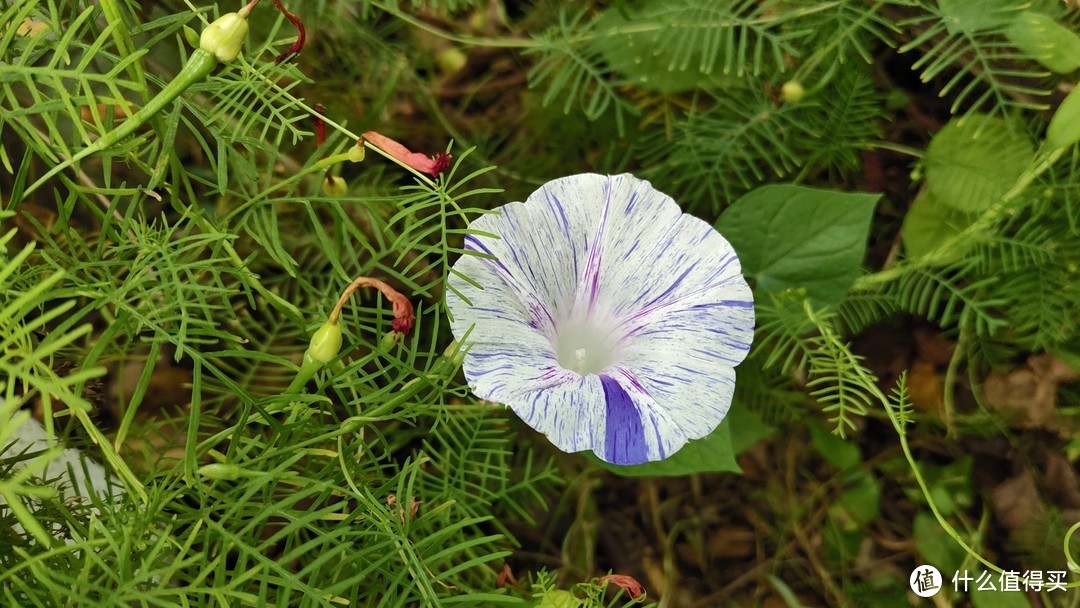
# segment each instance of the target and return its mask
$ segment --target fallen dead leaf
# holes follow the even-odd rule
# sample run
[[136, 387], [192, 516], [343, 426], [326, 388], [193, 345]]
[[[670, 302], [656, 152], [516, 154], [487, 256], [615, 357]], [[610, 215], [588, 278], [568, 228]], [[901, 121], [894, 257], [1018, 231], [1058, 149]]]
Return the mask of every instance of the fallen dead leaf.
[[1058, 384], [1076, 379], [1078, 375], [1058, 359], [1047, 353], [1029, 357], [1026, 367], [1003, 374], [999, 373], [991, 374], [986, 380], [983, 387], [984, 398], [988, 406], [1006, 416], [1010, 424], [1020, 428], [1040, 428], [1046, 426], [1054, 417]]
[[753, 530], [735, 526], [724, 526], [714, 531], [710, 536], [707, 543], [707, 554], [716, 559], [746, 559], [753, 556], [755, 547], [755, 534]]
[[1056, 505], [1068, 509], [1080, 509], [1080, 481], [1073, 467], [1060, 452], [1048, 450], [1043, 481], [1049, 495]]
[[996, 518], [1009, 530], [1017, 530], [1041, 520], [1045, 519], [1047, 515], [1046, 506], [1037, 488], [1034, 477], [1029, 470], [1000, 483], [991, 491], [991, 505]]
[[942, 375], [936, 372], [934, 363], [921, 359], [913, 362], [908, 375], [908, 389], [911, 402], [918, 410], [926, 412], [942, 412], [944, 408], [943, 399], [943, 382]]
[[927, 361], [938, 366], [947, 366], [952, 358], [955, 342], [947, 339], [937, 332], [925, 327], [919, 327], [914, 332], [917, 353], [919, 359]]

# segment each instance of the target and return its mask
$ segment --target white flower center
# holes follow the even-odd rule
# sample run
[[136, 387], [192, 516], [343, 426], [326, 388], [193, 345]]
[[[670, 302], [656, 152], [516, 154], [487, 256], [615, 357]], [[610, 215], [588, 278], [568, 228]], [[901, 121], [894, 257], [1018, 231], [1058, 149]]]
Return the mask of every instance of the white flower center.
[[555, 347], [558, 362], [561, 367], [582, 375], [599, 374], [617, 360], [616, 341], [607, 325], [594, 319], [571, 319], [559, 324]]

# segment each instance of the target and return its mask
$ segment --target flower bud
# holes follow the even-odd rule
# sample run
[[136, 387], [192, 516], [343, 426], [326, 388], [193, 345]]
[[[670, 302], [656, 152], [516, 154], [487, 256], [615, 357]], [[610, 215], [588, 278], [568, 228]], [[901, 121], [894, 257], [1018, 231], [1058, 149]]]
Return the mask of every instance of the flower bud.
[[198, 470], [199, 475], [205, 478], [213, 480], [235, 480], [240, 477], [242, 470], [238, 465], [233, 464], [215, 463], [200, 466]]
[[239, 54], [248, 32], [248, 24], [246, 18], [237, 13], [227, 13], [209, 25], [203, 32], [200, 38], [200, 48], [212, 54], [221, 62], [227, 63], [233, 61]]
[[329, 174], [328, 173], [322, 183], [322, 193], [327, 196], [332, 197], [341, 197], [347, 194], [347, 184], [343, 179]]
[[404, 334], [397, 331], [391, 331], [384, 334], [380, 340], [380, 348], [383, 350], [389, 350], [401, 342]]
[[310, 359], [322, 364], [328, 363], [336, 357], [342, 344], [342, 333], [338, 321], [327, 321], [316, 331], [305, 354], [305, 359]]
[[441, 357], [444, 358], [456, 368], [460, 367], [465, 357], [465, 352], [461, 347], [459, 343], [456, 340], [451, 342], [443, 352]]
[[464, 68], [468, 60], [466, 54], [459, 49], [451, 47], [439, 52], [436, 58], [437, 65], [442, 73], [448, 75], [452, 75]]
[[805, 90], [802, 84], [797, 81], [788, 81], [781, 86], [781, 96], [786, 103], [793, 105], [799, 103], [805, 94]]
[[353, 416], [343, 421], [339, 427], [341, 434], [349, 434], [357, 431], [367, 425], [371, 423], [370, 419], [362, 416]]
[[362, 138], [356, 142], [356, 143], [348, 152], [348, 157], [350, 161], [356, 163], [361, 162], [365, 159], [366, 151]]

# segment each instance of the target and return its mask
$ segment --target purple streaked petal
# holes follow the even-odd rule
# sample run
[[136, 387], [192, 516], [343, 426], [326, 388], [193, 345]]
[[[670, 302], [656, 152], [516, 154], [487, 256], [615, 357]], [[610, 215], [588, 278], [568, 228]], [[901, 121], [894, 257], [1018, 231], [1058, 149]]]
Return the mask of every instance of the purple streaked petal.
[[671, 198], [655, 190], [648, 183], [627, 175], [611, 177], [613, 196], [620, 200], [634, 199], [632, 211], [622, 215], [612, 214], [608, 221], [608, 234], [615, 236], [603, 243], [604, 264], [601, 269], [601, 288], [615, 315], [620, 317], [635, 313], [647, 307], [684, 297], [689, 294], [732, 279], [742, 280], [741, 267], [731, 245], [706, 222], [685, 214]]
[[690, 440], [710, 433], [728, 412], [734, 383], [734, 368], [749, 350], [754, 321], [752, 298], [731, 245], [705, 222], [683, 214], [674, 201], [631, 175], [603, 176], [587, 174], [550, 181], [523, 203], [511, 203], [475, 221], [470, 228], [499, 238], [474, 234], [466, 238], [465, 249], [482, 255], [465, 255], [455, 264], [447, 300], [454, 336], [466, 342], [465, 375], [477, 396], [505, 404], [564, 451], [593, 450], [603, 459], [622, 465], [664, 459]]
[[606, 428], [604, 391], [599, 377], [595, 375], [584, 376], [573, 374], [565, 377], [562, 382], [521, 394], [506, 403], [525, 422], [538, 431], [546, 435], [556, 447], [567, 452], [574, 452], [593, 449], [604, 444]]
[[616, 380], [605, 374], [600, 375], [604, 393], [606, 409], [605, 415], [606, 427], [604, 453], [604, 460], [618, 464], [639, 464], [648, 461], [648, 448], [645, 437], [641, 413], [631, 397]]

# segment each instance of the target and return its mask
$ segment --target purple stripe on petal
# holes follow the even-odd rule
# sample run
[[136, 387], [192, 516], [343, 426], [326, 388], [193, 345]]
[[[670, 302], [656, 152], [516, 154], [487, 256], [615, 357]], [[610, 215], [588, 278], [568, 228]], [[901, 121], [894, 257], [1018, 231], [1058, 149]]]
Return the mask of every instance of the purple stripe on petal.
[[661, 435], [659, 426], [653, 426], [654, 433], [658, 450], [658, 460], [664, 460], [668, 455], [664, 448], [664, 443], [663, 439]]
[[546, 194], [550, 204], [558, 213], [561, 220], [561, 224], [562, 230], [567, 239], [566, 243], [569, 245], [571, 252], [569, 259], [573, 266], [573, 276], [577, 276], [578, 272], [578, 259], [574, 237], [573, 229], [567, 216], [562, 201], [553, 193], [549, 191]]
[[647, 390], [633, 373], [628, 370], [620, 367], [617, 371], [636, 389], [645, 395], [649, 394]]
[[683, 281], [694, 269], [692, 266], [686, 269], [666, 290], [647, 304], [645, 306], [650, 306], [667, 297], [681, 285]]
[[471, 245], [475, 246], [480, 251], [492, 257], [489, 259], [484, 260], [496, 265], [509, 275], [510, 271], [498, 258], [497, 256], [478, 239], [472, 235], [467, 235], [465, 238], [465, 245], [466, 249], [472, 248], [469, 246]]
[[723, 300], [716, 303], [716, 304], [737, 308], [753, 309], [754, 305], [753, 300]]
[[561, 219], [564, 230], [568, 236], [570, 233], [570, 225], [561, 201], [553, 193], [548, 193], [548, 199], [555, 204], [554, 205]]
[[613, 188], [610, 176], [606, 186], [606, 198], [601, 209], [597, 228], [595, 232], [589, 255], [580, 285], [588, 290], [587, 310], [592, 313], [599, 293], [601, 260], [605, 232]]
[[645, 440], [643, 423], [640, 414], [631, 397], [617, 381], [605, 374], [600, 375], [606, 402], [606, 426], [605, 461], [621, 465], [639, 464], [648, 461], [648, 448]]
[[537, 322], [542, 322], [546, 321], [547, 329], [555, 330], [554, 329], [556, 325], [555, 321], [546, 305], [536, 302], [530, 302], [528, 306], [529, 311], [533, 319]]

